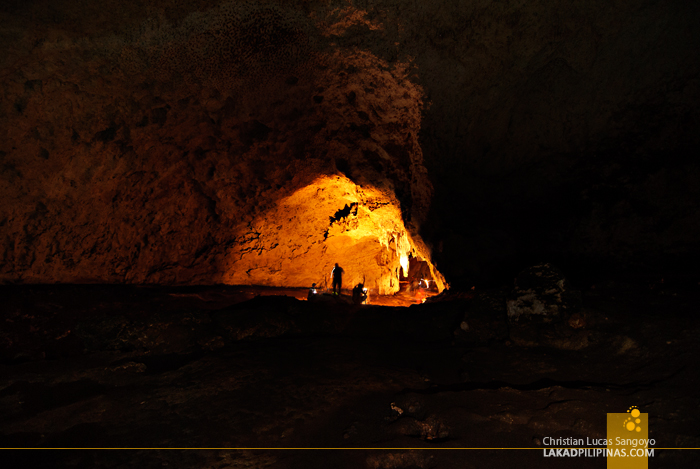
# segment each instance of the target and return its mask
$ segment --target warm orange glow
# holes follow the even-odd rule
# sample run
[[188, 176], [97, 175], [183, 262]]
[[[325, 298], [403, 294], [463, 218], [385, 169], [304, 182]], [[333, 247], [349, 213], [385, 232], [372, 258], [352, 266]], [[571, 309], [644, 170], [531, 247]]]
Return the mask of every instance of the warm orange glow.
[[273, 207], [239, 230], [237, 237], [241, 241], [230, 255], [224, 278], [224, 283], [296, 287], [307, 287], [316, 282], [319, 288], [330, 287], [329, 275], [336, 261], [344, 269], [343, 288], [348, 290], [361, 281], [372, 293], [391, 294], [399, 291], [399, 276], [401, 271], [408, 277], [409, 256], [426, 261], [439, 291], [445, 288], [444, 279], [430, 262], [428, 251], [418, 237], [411, 236], [404, 226], [399, 205], [391, 193], [377, 188], [357, 185], [343, 176], [322, 176], [280, 201]]
[[408, 256], [405, 254], [399, 254], [400, 258], [400, 264], [402, 268], [403, 275], [406, 277], [408, 276], [409, 268], [409, 263]]

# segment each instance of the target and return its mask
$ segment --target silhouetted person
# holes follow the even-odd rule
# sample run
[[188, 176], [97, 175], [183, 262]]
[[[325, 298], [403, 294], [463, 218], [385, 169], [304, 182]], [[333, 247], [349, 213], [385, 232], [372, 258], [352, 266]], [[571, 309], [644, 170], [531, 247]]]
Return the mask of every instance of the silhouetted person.
[[310, 289], [309, 290], [307, 297], [307, 300], [312, 301], [310, 300], [314, 299], [316, 294], [317, 294], [316, 283], [313, 283]]
[[332, 278], [333, 293], [336, 294], [336, 286], [337, 288], [337, 294], [340, 294], [342, 289], [342, 277], [344, 270], [336, 263], [333, 269], [331, 274]]

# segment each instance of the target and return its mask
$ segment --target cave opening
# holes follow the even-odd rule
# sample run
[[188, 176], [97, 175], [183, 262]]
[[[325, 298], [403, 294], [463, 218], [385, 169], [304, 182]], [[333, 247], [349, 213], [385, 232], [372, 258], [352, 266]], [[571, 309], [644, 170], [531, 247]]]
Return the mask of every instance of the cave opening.
[[431, 263], [412, 254], [407, 255], [406, 270], [402, 266], [398, 272], [399, 282], [400, 286], [398, 295], [408, 299], [411, 304], [424, 302], [431, 296], [437, 295], [442, 291], [439, 286], [439, 282], [434, 278]]
[[275, 203], [273, 207], [261, 213], [251, 222], [241, 227], [236, 237], [240, 241], [230, 253], [224, 268], [222, 283], [236, 285], [263, 285], [277, 287], [310, 287], [313, 283], [321, 290], [329, 290], [331, 286], [330, 272], [337, 262], [344, 270], [343, 287], [347, 289], [361, 283], [374, 295], [392, 295], [401, 291], [402, 277], [415, 276], [425, 279], [435, 293], [447, 287], [445, 280], [430, 261], [430, 252], [418, 234], [411, 233], [404, 223], [400, 205], [391, 191], [367, 185], [360, 186], [344, 176], [336, 174], [319, 177]]
[[408, 258], [408, 270], [406, 273], [402, 268], [400, 272], [399, 279], [402, 283], [406, 283], [414, 288], [414, 289], [420, 287], [435, 292], [439, 292], [440, 291], [434, 278], [430, 268], [430, 263], [425, 260], [409, 255]]

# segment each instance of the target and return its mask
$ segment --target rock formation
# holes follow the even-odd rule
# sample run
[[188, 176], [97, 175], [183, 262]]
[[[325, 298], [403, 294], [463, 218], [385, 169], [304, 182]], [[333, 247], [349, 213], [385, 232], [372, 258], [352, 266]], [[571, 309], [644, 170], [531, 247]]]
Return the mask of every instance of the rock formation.
[[[332, 261], [349, 265], [361, 257], [379, 262], [359, 267], [381, 291], [393, 291], [399, 278], [396, 261], [406, 252], [435, 266], [460, 282], [471, 281], [502, 267], [504, 261], [605, 262], [632, 268], [690, 261], [700, 256], [697, 181], [700, 169], [690, 156], [700, 147], [698, 33], [693, 21], [699, 14], [697, 5], [662, 2], [487, 2], [379, 0], [179, 2], [175, 0], [131, 4], [75, 1], [6, 2], [0, 9], [2, 55], [0, 62], [0, 280], [10, 282], [254, 283], [301, 285], [318, 278]], [[306, 233], [272, 222], [281, 206], [323, 181], [349, 181], [342, 203], [319, 202], [326, 212], [317, 214], [304, 202]], [[348, 205], [362, 217], [372, 206], [374, 196], [393, 214], [361, 249], [357, 230], [343, 258], [331, 244], [340, 242], [339, 221], [325, 223]], [[288, 271], [292, 264], [318, 267], [303, 273]], [[318, 258], [317, 246], [327, 246], [326, 257]], [[309, 258], [284, 257], [308, 251]]]
[[[16, 13], [5, 16], [18, 22], [18, 47], [36, 41], [30, 50], [19, 50], [4, 64], [3, 135], [2, 280], [35, 282], [231, 283], [305, 287], [324, 278], [335, 261], [347, 266], [347, 284], [364, 279], [381, 294], [398, 291], [399, 265], [411, 256], [430, 263], [430, 254], [417, 232], [428, 211], [432, 192], [417, 139], [420, 126], [423, 91], [408, 78], [408, 62], [388, 62], [359, 47], [336, 47], [334, 41], [359, 24], [373, 28], [360, 12], [350, 18], [334, 8], [321, 18], [300, 12], [297, 6], [254, 2], [230, 2], [202, 11], [176, 11], [183, 16], [175, 20], [156, 7], [146, 17], [114, 25], [104, 12], [96, 16], [119, 29], [84, 35], [88, 20], [69, 6], [80, 26], [74, 30], [58, 29], [37, 5], [30, 14], [49, 23], [31, 31]], [[441, 275], [430, 266], [440, 289], [445, 288]]]
[[560, 270], [548, 263], [531, 267], [519, 273], [515, 280], [515, 287], [506, 303], [510, 337], [515, 343], [525, 346], [536, 346], [543, 345], [563, 349], [582, 349], [588, 345], [588, 332], [580, 329], [585, 325], [585, 316], [581, 310], [581, 292], [570, 287]]

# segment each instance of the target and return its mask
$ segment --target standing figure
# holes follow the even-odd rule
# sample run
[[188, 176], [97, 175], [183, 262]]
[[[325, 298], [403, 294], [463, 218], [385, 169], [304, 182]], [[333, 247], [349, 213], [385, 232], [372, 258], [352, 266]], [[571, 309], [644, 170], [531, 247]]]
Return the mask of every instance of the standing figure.
[[[344, 270], [336, 263], [334, 268], [332, 270], [331, 275], [332, 277], [333, 293], [338, 295], [341, 293], [342, 285], [342, 277]], [[337, 286], [337, 291], [336, 289]]]

